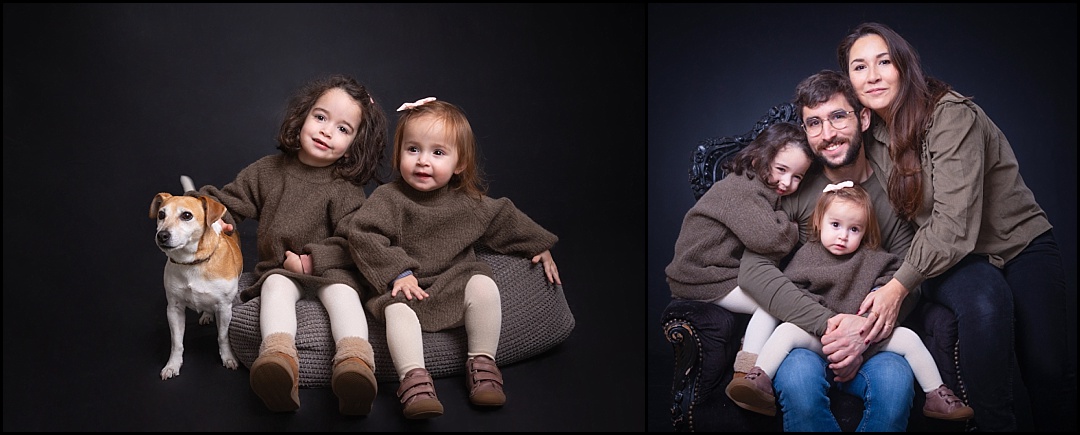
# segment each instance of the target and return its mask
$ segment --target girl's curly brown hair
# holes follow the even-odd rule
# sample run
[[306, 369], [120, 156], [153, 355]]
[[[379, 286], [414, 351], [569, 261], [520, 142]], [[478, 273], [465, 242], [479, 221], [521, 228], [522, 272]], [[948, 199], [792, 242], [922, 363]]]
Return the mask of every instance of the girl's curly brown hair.
[[385, 183], [385, 177], [379, 173], [383, 167], [387, 133], [387, 117], [366, 88], [354, 79], [344, 75], [332, 75], [325, 78], [315, 80], [301, 88], [289, 101], [284, 118], [277, 137], [279, 144], [276, 148], [290, 155], [296, 155], [300, 149], [300, 132], [309, 113], [316, 101], [326, 92], [332, 89], [340, 89], [349, 94], [361, 108], [361, 121], [356, 135], [343, 156], [333, 164], [333, 170], [336, 175], [358, 186], [365, 186], [370, 180], [380, 184]]

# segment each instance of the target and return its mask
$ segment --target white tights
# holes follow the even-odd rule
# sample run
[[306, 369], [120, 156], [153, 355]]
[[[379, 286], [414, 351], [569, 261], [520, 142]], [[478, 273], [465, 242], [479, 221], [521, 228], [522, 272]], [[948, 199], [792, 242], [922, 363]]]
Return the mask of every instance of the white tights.
[[[464, 301], [465, 308], [464, 321], [468, 343], [468, 356], [485, 355], [495, 360], [501, 329], [501, 298], [496, 283], [489, 277], [482, 275], [475, 275], [466, 283]], [[388, 348], [400, 380], [412, 369], [425, 367], [421, 325], [415, 313], [406, 303], [394, 303], [387, 306], [384, 310]]]
[[[295, 337], [297, 327], [296, 310], [295, 306], [301, 296], [301, 290], [293, 280], [282, 275], [272, 274], [265, 279], [261, 287], [260, 327], [263, 340], [271, 334], [281, 332], [287, 333]], [[336, 342], [345, 337], [358, 337], [368, 340], [368, 327], [365, 313], [357, 292], [349, 286], [342, 284], [330, 284], [319, 289], [317, 295], [328, 313], [333, 337]]]

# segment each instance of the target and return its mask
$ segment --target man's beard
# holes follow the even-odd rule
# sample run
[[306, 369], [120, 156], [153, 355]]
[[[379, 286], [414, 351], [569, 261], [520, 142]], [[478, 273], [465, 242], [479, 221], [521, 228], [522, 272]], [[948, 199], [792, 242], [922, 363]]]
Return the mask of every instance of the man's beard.
[[819, 154], [816, 154], [818, 161], [825, 167], [829, 169], [838, 169], [852, 165], [857, 159], [862, 146], [861, 137], [857, 134], [849, 140], [849, 149], [838, 164], [833, 164]]

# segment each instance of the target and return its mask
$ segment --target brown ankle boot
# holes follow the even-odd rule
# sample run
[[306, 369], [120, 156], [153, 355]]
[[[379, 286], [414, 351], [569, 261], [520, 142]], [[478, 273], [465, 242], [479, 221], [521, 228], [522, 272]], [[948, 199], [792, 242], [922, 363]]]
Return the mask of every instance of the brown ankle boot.
[[336, 351], [331, 382], [332, 390], [339, 399], [339, 411], [346, 415], [367, 415], [377, 394], [377, 383], [374, 373], [374, 355], [372, 347], [368, 341], [359, 337], [344, 337], [336, 343]]
[[261, 343], [259, 355], [252, 365], [250, 371], [249, 381], [253, 390], [269, 409], [274, 412], [283, 412], [294, 411], [300, 407], [298, 392], [299, 371], [298, 358], [293, 335], [286, 333], [272, 333]]
[[423, 368], [416, 368], [409, 371], [401, 381], [397, 394], [403, 406], [403, 415], [409, 419], [423, 419], [437, 417], [443, 415], [443, 407], [435, 393], [433, 380], [427, 370]]
[[494, 360], [484, 355], [480, 355], [468, 359], [466, 363], [466, 386], [469, 390], [469, 398], [471, 403], [480, 406], [501, 406], [505, 404], [506, 397], [503, 391], [503, 379], [500, 371], [496, 365]]
[[775, 398], [771, 381], [768, 375], [764, 373], [760, 367], [755, 366], [741, 379], [733, 379], [725, 391], [728, 396], [735, 404], [744, 409], [770, 416], [776, 416]]

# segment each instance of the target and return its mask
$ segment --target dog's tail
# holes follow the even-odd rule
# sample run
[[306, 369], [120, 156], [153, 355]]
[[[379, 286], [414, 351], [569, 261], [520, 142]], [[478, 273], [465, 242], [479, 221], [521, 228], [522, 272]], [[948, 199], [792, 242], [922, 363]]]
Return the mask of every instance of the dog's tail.
[[181, 175], [180, 178], [181, 184], [183, 188], [184, 193], [191, 192], [196, 190], [193, 182], [191, 178], [185, 175]]

